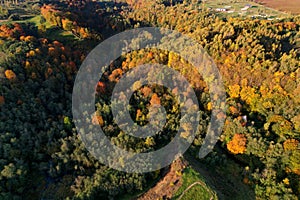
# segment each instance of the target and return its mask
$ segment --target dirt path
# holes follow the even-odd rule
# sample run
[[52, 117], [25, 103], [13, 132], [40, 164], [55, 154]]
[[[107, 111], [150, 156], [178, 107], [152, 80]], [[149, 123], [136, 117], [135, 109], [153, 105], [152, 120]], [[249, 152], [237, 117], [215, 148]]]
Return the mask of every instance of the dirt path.
[[3, 23], [10, 21], [7, 19], [4, 20], [0, 20], [0, 24]]
[[[202, 182], [196, 181], [198, 182], [195, 182], [185, 189], [177, 200], [179, 200], [184, 196], [186, 192], [196, 185], [199, 185], [206, 189], [208, 192], [209, 193], [211, 193], [211, 191], [207, 189], [207, 186]], [[214, 195], [212, 194], [210, 195], [212, 195], [210, 199], [211, 200], [213, 200], [214, 199]]]
[[[182, 178], [181, 173], [186, 166], [191, 166], [195, 170], [205, 179], [205, 183], [216, 192], [217, 197], [221, 200], [225, 199], [225, 200], [229, 199], [232, 200], [237, 199], [250, 200], [255, 199], [255, 193], [247, 185], [243, 184], [239, 177], [235, 177], [231, 176], [229, 177], [224, 174], [216, 172], [214, 169], [210, 169], [205, 165], [188, 153], [186, 153], [183, 158], [178, 159], [172, 163], [169, 170], [161, 180], [153, 187], [141, 196], [136, 199], [139, 200], [148, 200], [167, 199], [171, 199], [172, 197], [181, 186], [183, 181]], [[181, 195], [179, 199], [190, 189], [194, 186], [199, 184], [203, 187], [203, 183], [199, 182], [195, 182], [188, 187]]]
[[184, 159], [180, 158], [179, 158], [171, 164], [169, 171], [155, 186], [142, 195], [142, 196], [137, 199], [140, 200], [148, 200], [167, 199], [171, 199], [174, 193], [179, 189], [182, 184], [182, 177], [181, 175], [184, 168], [186, 168], [187, 164], [187, 163]]
[[227, 177], [223, 174], [217, 173], [214, 169], [210, 169], [198, 160], [188, 153], [187, 152], [184, 156], [185, 160], [186, 159], [193, 169], [200, 173], [203, 178], [204, 178], [206, 183], [217, 193], [218, 199], [223, 200], [221, 199], [226, 199], [232, 200], [237, 199], [250, 200], [255, 199], [255, 195], [254, 191], [250, 190], [250, 188], [244, 184], [242, 182], [238, 177], [232, 177], [234, 176]]

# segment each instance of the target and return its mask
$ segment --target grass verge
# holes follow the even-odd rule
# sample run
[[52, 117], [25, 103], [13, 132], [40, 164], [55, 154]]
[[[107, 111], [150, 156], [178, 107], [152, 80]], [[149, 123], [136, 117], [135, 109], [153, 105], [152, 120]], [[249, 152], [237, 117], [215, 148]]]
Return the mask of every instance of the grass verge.
[[175, 194], [172, 199], [189, 200], [193, 199], [194, 200], [203, 200], [218, 199], [214, 191], [206, 185], [202, 176], [192, 168], [189, 167], [184, 170], [182, 178], [183, 178], [183, 184]]

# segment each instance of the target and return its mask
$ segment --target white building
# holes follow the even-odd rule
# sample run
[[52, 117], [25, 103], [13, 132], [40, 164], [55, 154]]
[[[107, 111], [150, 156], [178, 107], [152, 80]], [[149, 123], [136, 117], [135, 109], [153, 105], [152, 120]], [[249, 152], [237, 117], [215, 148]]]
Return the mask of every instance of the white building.
[[219, 12], [226, 12], [228, 10], [225, 8], [217, 8], [216, 11]]
[[245, 6], [245, 7], [240, 10], [242, 11], [247, 11], [250, 7], [251, 9], [252, 5], [248, 4], [246, 5]]

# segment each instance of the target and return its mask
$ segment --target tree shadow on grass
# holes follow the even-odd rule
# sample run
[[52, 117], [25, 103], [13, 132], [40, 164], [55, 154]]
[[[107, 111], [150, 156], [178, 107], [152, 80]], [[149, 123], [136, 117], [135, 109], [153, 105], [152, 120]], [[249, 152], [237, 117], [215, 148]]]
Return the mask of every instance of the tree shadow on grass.
[[226, 173], [228, 172], [218, 170], [217, 167], [214, 167], [208, 166], [204, 163], [194, 157], [191, 152], [187, 152], [186, 154], [185, 152], [184, 158], [188, 161], [192, 168], [199, 172], [200, 173], [202, 177], [204, 177], [206, 183], [217, 193], [218, 199], [233, 200], [241, 200], [239, 199], [247, 200], [251, 200], [255, 199], [255, 193], [253, 189], [241, 182], [242, 178], [243, 177], [236, 177], [231, 174]]

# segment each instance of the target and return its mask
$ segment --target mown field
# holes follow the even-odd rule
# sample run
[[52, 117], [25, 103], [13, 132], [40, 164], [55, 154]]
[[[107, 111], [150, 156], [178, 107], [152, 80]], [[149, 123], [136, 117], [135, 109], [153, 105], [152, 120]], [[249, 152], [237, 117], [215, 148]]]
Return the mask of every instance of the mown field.
[[300, 14], [300, 0], [260, 0], [256, 2], [258, 2], [264, 4], [265, 6], [280, 10], [280, 11], [289, 12], [293, 14]]
[[198, 172], [191, 168], [186, 168], [183, 174], [183, 184], [176, 193], [172, 199], [188, 200], [192, 199], [196, 200], [213, 199], [217, 199], [217, 197], [213, 190], [206, 185], [203, 179]]

